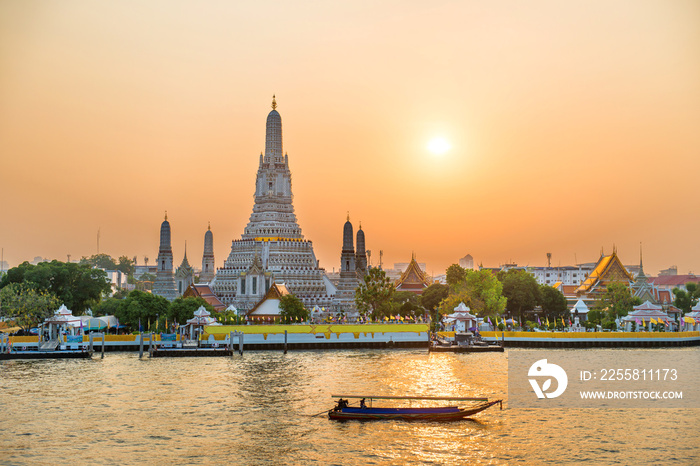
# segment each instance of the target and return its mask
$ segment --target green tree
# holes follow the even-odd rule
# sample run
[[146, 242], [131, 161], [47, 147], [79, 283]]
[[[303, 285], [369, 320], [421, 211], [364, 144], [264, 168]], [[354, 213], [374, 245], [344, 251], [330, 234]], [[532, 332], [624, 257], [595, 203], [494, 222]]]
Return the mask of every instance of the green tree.
[[135, 272], [135, 266], [134, 261], [126, 256], [120, 256], [118, 260], [118, 265], [117, 263], [116, 269], [129, 276], [132, 276]]
[[422, 307], [430, 312], [434, 312], [438, 307], [442, 301], [448, 297], [450, 289], [448, 285], [438, 284], [440, 283], [434, 283], [427, 287], [420, 296], [419, 300]]
[[294, 294], [288, 294], [281, 297], [279, 306], [281, 318], [287, 323], [299, 321], [307, 321], [309, 317], [309, 312], [305, 307], [302, 301]]
[[697, 304], [700, 297], [700, 287], [695, 283], [685, 283], [685, 290], [678, 288], [673, 288], [674, 300], [674, 306], [682, 310], [684, 314], [689, 313], [693, 307]]
[[595, 325], [601, 325], [603, 320], [603, 319], [607, 317], [606, 313], [600, 310], [592, 309], [594, 310], [590, 310], [587, 316], [587, 322], [589, 322]]
[[448, 267], [446, 274], [446, 278], [447, 284], [451, 287], [455, 286], [462, 283], [466, 278], [467, 270], [463, 268], [457, 264], [453, 264]]
[[545, 316], [552, 320], [562, 317], [568, 316], [569, 314], [567, 303], [565, 296], [558, 290], [548, 285], [540, 285], [540, 305]]
[[463, 281], [451, 287], [448, 297], [441, 302], [439, 309], [440, 313], [444, 314], [448, 314], [452, 313], [454, 308], [462, 301], [469, 307], [473, 314], [482, 317], [494, 317], [501, 314], [505, 308], [506, 304], [506, 300], [502, 293], [503, 287], [501, 283], [491, 271], [486, 269], [480, 270], [467, 270]]
[[118, 310], [123, 300], [114, 297], [110, 297], [102, 300], [93, 310], [93, 315], [96, 316], [117, 315], [119, 311]]
[[137, 289], [144, 291], [147, 290], [152, 290], [156, 277], [155, 275], [147, 273], [143, 273], [139, 278], [136, 284]]
[[22, 328], [25, 332], [32, 327], [36, 326], [47, 317], [51, 315], [54, 310], [58, 308], [58, 299], [52, 294], [46, 291], [38, 290], [31, 285], [26, 283], [12, 283], [0, 289], [0, 316], [9, 320], [13, 320], [16, 325]]
[[392, 297], [393, 307], [398, 314], [405, 316], [417, 316], [423, 314], [423, 309], [419, 302], [419, 295], [409, 291], [403, 291], [399, 292], [395, 292]]
[[215, 313], [213, 306], [200, 297], [189, 296], [191, 297], [179, 297], [170, 304], [168, 312], [166, 315], [170, 322], [176, 322], [183, 325], [187, 320], [194, 318], [194, 313], [199, 307], [204, 306], [213, 316]]
[[35, 266], [26, 262], [10, 270], [5, 274], [0, 282], [0, 288], [12, 283], [25, 283], [39, 290], [44, 290], [56, 296], [60, 303], [65, 304], [76, 315], [81, 315], [89, 308], [97, 305], [102, 297], [112, 290], [106, 274], [103, 270], [95, 269], [86, 264], [65, 263], [55, 260], [50, 262], [42, 262]]
[[[119, 319], [120, 323], [128, 326], [134, 330], [148, 330], [149, 323], [153, 324], [162, 316], [167, 316], [170, 306], [170, 304], [166, 298], [152, 294], [136, 290], [131, 292], [127, 298], [123, 299], [115, 316]], [[150, 329], [155, 330], [154, 324]]]
[[369, 314], [374, 318], [379, 318], [392, 314], [392, 299], [395, 289], [393, 284], [384, 271], [378, 268], [371, 268], [360, 285], [356, 290], [355, 299], [358, 310], [361, 314], [365, 315]]
[[618, 282], [611, 282], [607, 284], [605, 292], [594, 306], [594, 310], [602, 311], [607, 315], [603, 320], [603, 325], [610, 325], [610, 321], [614, 324], [616, 318], [625, 316], [632, 311], [634, 306], [641, 304], [641, 300], [637, 297], [632, 296], [630, 288], [626, 283]]
[[518, 316], [518, 323], [524, 323], [523, 316], [523, 312], [533, 310], [536, 305], [540, 302], [540, 288], [535, 278], [524, 270], [512, 269], [505, 272], [499, 272], [498, 278], [503, 284], [503, 294], [507, 299], [506, 310], [511, 317]]
[[82, 257], [80, 261], [80, 265], [88, 265], [106, 270], [117, 270], [117, 264], [111, 256], [107, 254], [102, 253], [100, 254], [96, 254], [89, 257]]

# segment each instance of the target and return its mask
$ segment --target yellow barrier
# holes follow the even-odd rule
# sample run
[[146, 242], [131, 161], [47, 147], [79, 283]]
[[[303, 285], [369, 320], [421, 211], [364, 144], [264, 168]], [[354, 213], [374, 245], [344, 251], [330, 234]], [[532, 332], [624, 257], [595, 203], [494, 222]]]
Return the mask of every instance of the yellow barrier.
[[361, 333], [367, 334], [396, 332], [407, 333], [422, 333], [428, 331], [428, 324], [323, 324], [301, 325], [246, 325], [224, 326], [206, 326], [200, 339], [208, 339], [208, 335], [215, 335], [215, 340], [223, 340], [228, 333], [233, 332], [242, 332], [245, 334], [261, 334], [265, 336], [269, 334], [284, 334], [285, 330], [289, 334], [293, 333], [302, 334], [325, 334], [328, 339], [333, 332], [337, 335], [347, 333], [353, 333], [357, 339]]
[[696, 331], [680, 332], [515, 332], [485, 331], [480, 333], [482, 337], [495, 337], [500, 339], [504, 333], [506, 338], [544, 338], [548, 339], [555, 338], [561, 338], [572, 339], [579, 338], [583, 339], [612, 338], [642, 339], [657, 338], [681, 338], [700, 337], [700, 332]]
[[21, 343], [38, 343], [38, 336], [11, 336], [10, 335], [9, 340], [12, 344]]
[[106, 337], [106, 341], [112, 341], [116, 342], [118, 341], [135, 342], [138, 336], [139, 335], [109, 335]]

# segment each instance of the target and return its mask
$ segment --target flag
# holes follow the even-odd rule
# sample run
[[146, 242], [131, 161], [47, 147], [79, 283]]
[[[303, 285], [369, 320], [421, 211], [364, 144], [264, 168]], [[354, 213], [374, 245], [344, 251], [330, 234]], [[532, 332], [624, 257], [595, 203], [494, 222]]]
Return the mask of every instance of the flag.
[[550, 323], [548, 319], [548, 315], [546, 318], [546, 323], [549, 328], [550, 324]]
[[538, 325], [542, 325], [539, 316], [537, 316]]
[[142, 328], [140, 318], [139, 319], [139, 332], [143, 331], [142, 330]]
[[500, 325], [498, 319], [497, 315], [496, 317], [495, 315], [496, 326]]
[[491, 321], [490, 318], [491, 317], [487, 317], [489, 324], [490, 325], [494, 326], [493, 325]]
[[149, 318], [148, 323], [147, 329], [150, 331], [150, 320]]
[[168, 332], [168, 326], [167, 317], [165, 320], [165, 331]]
[[658, 324], [657, 323], [656, 319], [652, 318], [650, 318], [650, 323], [654, 324]]
[[562, 325], [565, 326], [566, 325], [564, 321], [563, 317], [561, 318], [562, 320]]

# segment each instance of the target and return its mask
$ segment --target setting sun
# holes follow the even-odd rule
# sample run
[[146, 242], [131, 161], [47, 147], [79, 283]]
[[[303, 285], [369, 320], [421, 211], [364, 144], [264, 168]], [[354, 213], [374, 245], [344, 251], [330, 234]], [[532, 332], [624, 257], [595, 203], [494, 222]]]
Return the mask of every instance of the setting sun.
[[451, 147], [448, 141], [443, 138], [434, 138], [428, 142], [427, 147], [429, 151], [433, 154], [437, 155], [441, 155], [447, 152]]

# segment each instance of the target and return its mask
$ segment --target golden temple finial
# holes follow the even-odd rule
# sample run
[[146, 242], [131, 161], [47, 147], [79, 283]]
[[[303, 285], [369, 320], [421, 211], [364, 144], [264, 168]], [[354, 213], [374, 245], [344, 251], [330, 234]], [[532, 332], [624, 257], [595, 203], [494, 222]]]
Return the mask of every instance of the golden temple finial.
[[347, 211], [347, 219], [348, 223], [350, 220], [349, 215], [349, 211]]
[[208, 230], [210, 231], [211, 230], [210, 221], [208, 221]]
[[360, 220], [359, 225], [359, 229], [361, 230], [362, 229], [361, 222]]
[[275, 111], [277, 106], [275, 96], [273, 93], [272, 107], [273, 111], [274, 109]]
[[165, 220], [167, 221], [168, 219], [167, 210], [165, 210]]

